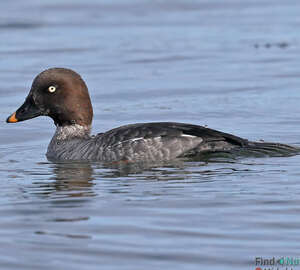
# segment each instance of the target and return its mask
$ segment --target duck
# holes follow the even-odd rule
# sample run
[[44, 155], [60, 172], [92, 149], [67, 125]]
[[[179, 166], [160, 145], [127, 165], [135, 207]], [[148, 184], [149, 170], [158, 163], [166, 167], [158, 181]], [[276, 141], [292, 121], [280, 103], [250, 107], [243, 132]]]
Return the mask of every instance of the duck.
[[95, 135], [91, 135], [91, 128], [93, 116], [93, 109], [88, 89], [86, 83], [78, 73], [70, 69], [64, 68], [50, 68], [43, 71], [34, 78], [30, 91], [23, 104], [12, 114], [7, 118], [6, 123], [15, 123], [41, 116], [47, 116], [53, 119], [56, 129], [48, 147], [46, 155], [49, 160], [65, 161], [70, 160], [78, 161], [125, 162], [152, 162], [173, 160], [179, 158], [191, 158], [199, 156], [204, 153], [237, 152], [245, 150], [270, 154], [292, 154], [299, 153], [300, 148], [280, 143], [255, 142], [233, 135], [198, 125], [174, 122], [161, 122], [139, 123], [126, 125]]

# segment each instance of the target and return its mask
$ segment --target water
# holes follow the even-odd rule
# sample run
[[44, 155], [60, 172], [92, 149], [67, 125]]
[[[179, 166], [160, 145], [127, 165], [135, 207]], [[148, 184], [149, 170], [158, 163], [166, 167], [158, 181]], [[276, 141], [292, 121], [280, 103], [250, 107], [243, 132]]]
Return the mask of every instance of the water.
[[299, 145], [300, 84], [299, 59], [300, 52], [299, 17], [300, 4], [298, 0], [242, 1], [193, 0], [119, 1], [52, 1], [20, 0], [1, 3], [0, 33], [2, 41], [0, 45], [1, 66], [0, 111], [2, 120], [0, 138], [0, 187], [2, 196], [0, 202], [0, 269], [96, 269], [175, 269], [255, 269], [255, 257], [268, 258], [286, 256], [297, 258], [300, 245], [299, 229], [300, 198], [299, 170], [300, 156], [273, 158], [250, 158], [208, 162], [189, 162], [167, 165], [146, 170], [135, 170], [108, 168], [96, 163], [70, 164], [48, 162], [45, 157], [46, 147], [55, 130], [51, 120], [43, 117], [8, 126], [4, 121], [25, 99], [34, 76], [45, 68], [56, 66], [72, 68], [80, 73], [88, 84], [95, 111], [94, 132], [101, 132], [127, 123], [158, 121], [177, 121], [204, 125], [253, 140], [265, 140]]

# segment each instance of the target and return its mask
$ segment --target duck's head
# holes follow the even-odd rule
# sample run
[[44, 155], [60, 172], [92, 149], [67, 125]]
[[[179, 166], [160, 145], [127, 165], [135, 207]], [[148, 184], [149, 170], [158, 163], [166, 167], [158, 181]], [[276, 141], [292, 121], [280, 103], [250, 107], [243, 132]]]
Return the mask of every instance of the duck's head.
[[17, 111], [7, 118], [6, 122], [11, 123], [19, 122], [43, 115], [51, 117], [57, 126], [63, 126], [77, 124], [83, 126], [90, 126], [92, 121], [93, 111], [87, 87], [85, 83], [79, 74], [69, 69], [61, 68], [52, 68], [44, 71], [37, 75], [32, 84], [31, 89], [24, 103]]

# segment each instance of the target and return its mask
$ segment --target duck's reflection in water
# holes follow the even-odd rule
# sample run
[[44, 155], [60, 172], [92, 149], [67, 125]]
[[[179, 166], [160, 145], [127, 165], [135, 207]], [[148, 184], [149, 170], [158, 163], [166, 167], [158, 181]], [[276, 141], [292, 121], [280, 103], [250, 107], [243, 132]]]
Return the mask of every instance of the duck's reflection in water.
[[94, 188], [93, 167], [88, 163], [76, 163], [72, 162], [58, 163], [48, 163], [40, 164], [45, 167], [48, 165], [49, 174], [47, 174], [47, 179], [41, 179], [32, 183], [27, 189], [26, 195], [30, 194], [30, 200], [31, 208], [33, 200], [38, 207], [38, 213], [36, 210], [34, 215], [28, 216], [27, 218], [39, 224], [35, 232], [36, 235], [56, 236], [68, 238], [85, 239], [92, 238], [91, 233], [80, 229], [77, 224], [81, 224], [88, 221], [94, 213], [93, 205], [95, 193]]
[[[74, 199], [77, 197], [85, 198], [94, 196], [96, 195], [93, 190], [94, 181], [93, 173], [93, 169], [90, 163], [68, 162], [61, 162], [57, 163], [39, 163], [43, 166], [48, 165], [47, 178], [40, 176], [38, 181], [33, 181], [33, 185], [30, 186], [30, 193], [41, 198], [42, 197], [50, 198], [56, 201], [60, 199], [68, 198], [73, 197]], [[27, 191], [28, 193], [28, 186]]]
[[[59, 162], [47, 163], [50, 167], [50, 176], [47, 181], [39, 181], [34, 183], [35, 187], [35, 194], [41, 196], [47, 196], [56, 199], [67, 197], [71, 197], [84, 200], [94, 196], [99, 195], [99, 191], [94, 186], [102, 180], [105, 181], [117, 178], [136, 175], [137, 180], [140, 179], [144, 180], [156, 178], [159, 180], [163, 175], [165, 181], [165, 178], [172, 180], [175, 174], [177, 175], [176, 179], [180, 178], [181, 175], [184, 179], [187, 174], [195, 172], [195, 169], [189, 171], [190, 166], [198, 168], [198, 173], [204, 176], [207, 175], [205, 168], [208, 163], [212, 162], [216, 164], [219, 162], [229, 165], [238, 161], [222, 156], [217, 158], [196, 160], [192, 163], [182, 159], [178, 159], [171, 162], [146, 163], [124, 162], [119, 162], [107, 164], [96, 162]], [[127, 184], [125, 180], [123, 184]], [[101, 189], [101, 185], [97, 187]]]
[[[153, 168], [161, 166], [162, 167], [166, 165], [165, 163], [150, 164], [148, 163], [127, 163], [119, 162], [121, 163], [104, 164], [97, 162], [54, 162], [49, 164], [51, 173], [48, 179], [49, 181], [40, 181], [34, 182], [35, 190], [35, 195], [41, 196], [52, 197], [52, 199], [57, 199], [67, 197], [77, 197], [85, 198], [95, 196], [97, 195], [93, 188], [96, 183], [96, 179], [98, 181], [117, 178], [131, 174], [141, 173], [147, 170], [151, 170]], [[180, 166], [181, 162], [172, 162], [173, 165]]]
[[93, 196], [94, 194], [92, 190], [93, 182], [93, 169], [89, 163], [55, 163], [53, 169], [53, 175], [55, 178], [54, 186], [56, 191], [62, 193], [66, 191], [69, 197], [82, 197]]

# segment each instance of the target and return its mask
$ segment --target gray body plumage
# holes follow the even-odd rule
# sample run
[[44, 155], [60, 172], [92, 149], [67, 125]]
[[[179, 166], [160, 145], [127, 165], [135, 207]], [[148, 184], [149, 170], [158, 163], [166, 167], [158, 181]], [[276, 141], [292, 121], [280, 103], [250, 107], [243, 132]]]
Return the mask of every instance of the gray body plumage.
[[49, 159], [62, 160], [87, 160], [107, 162], [122, 161], [145, 161], [149, 162], [167, 160], [171, 160], [180, 157], [192, 157], [202, 153], [211, 152], [225, 152], [239, 149], [262, 150], [267, 154], [275, 149], [280, 150], [290, 150], [296, 148], [280, 144], [252, 142], [233, 135], [206, 128], [201, 126], [179, 123], [161, 122], [163, 123], [145, 123], [123, 126], [95, 136], [89, 136], [90, 128], [77, 125], [61, 127], [58, 127], [48, 147], [47, 156]]

